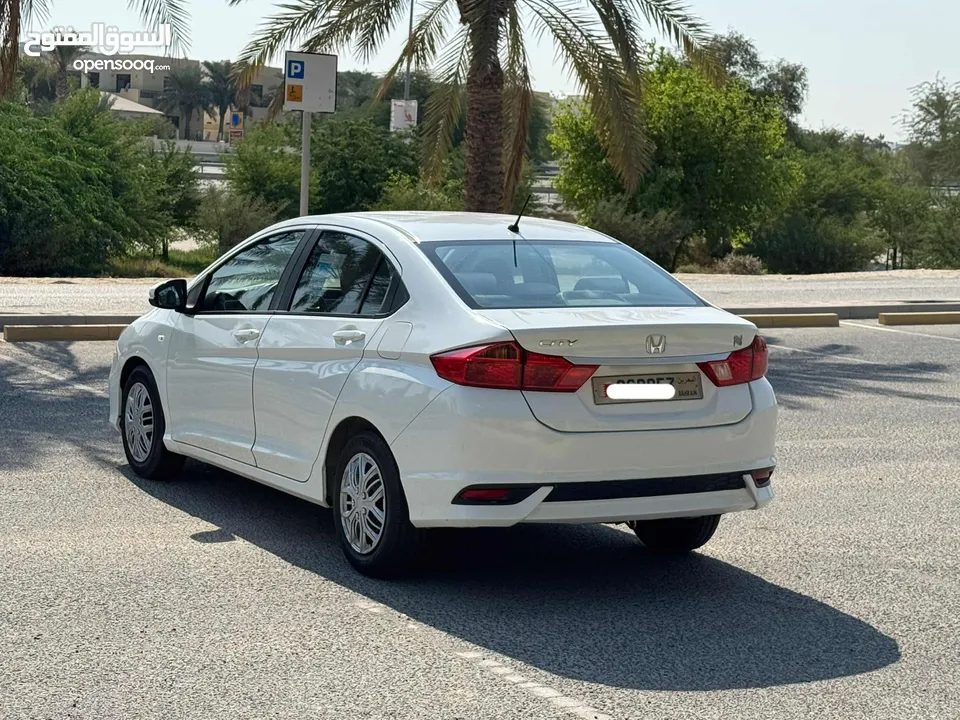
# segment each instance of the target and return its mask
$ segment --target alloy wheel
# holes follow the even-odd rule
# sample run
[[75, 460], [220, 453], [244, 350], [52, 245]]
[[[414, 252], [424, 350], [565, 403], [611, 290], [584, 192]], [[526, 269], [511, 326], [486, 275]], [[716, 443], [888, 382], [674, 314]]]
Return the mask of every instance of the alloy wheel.
[[386, 496], [382, 477], [379, 467], [372, 457], [366, 453], [358, 453], [351, 458], [344, 471], [340, 487], [339, 508], [341, 516], [341, 524], [346, 538], [353, 550], [362, 555], [369, 554], [377, 548], [383, 535], [386, 518]]

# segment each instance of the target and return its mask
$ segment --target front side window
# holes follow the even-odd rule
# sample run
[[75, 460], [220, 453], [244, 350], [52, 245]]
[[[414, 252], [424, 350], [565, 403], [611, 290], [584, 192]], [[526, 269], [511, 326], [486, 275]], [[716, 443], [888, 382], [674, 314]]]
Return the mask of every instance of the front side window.
[[419, 246], [466, 303], [473, 308], [637, 307], [690, 307], [703, 305], [700, 300], [663, 270], [636, 251], [620, 243], [595, 241], [520, 240], [436, 242], [423, 243]]
[[266, 238], [239, 252], [213, 272], [207, 285], [202, 304], [202, 311], [223, 312], [263, 312], [268, 310], [284, 270], [306, 230], [293, 230]]
[[376, 246], [362, 239], [339, 232], [325, 231], [310, 255], [295, 289], [290, 309], [292, 312], [375, 315], [382, 312], [388, 289], [394, 274], [392, 267]]

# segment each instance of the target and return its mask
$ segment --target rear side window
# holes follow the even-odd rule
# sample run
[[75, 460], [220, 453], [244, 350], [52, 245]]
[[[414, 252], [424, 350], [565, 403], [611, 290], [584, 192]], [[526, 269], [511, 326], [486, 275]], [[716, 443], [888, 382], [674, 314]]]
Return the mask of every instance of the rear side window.
[[374, 315], [383, 312], [388, 290], [394, 278], [393, 268], [377, 247], [365, 240], [344, 233], [325, 231], [309, 257], [296, 287], [290, 309], [292, 312]]
[[630, 307], [690, 307], [703, 305], [701, 301], [658, 266], [627, 246], [615, 242], [527, 240], [437, 242], [423, 243], [419, 246], [468, 305], [475, 308]]

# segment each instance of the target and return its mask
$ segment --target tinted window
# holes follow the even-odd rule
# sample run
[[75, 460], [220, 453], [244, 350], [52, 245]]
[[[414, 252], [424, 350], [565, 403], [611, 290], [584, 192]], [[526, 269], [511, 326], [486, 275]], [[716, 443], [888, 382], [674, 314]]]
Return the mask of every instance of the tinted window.
[[[371, 310], [363, 300], [368, 287], [377, 287], [371, 293], [378, 292], [383, 276], [378, 270], [378, 264], [386, 265], [387, 281], [389, 285], [389, 265], [375, 246], [363, 239], [337, 232], [324, 232], [310, 255], [295, 289], [290, 311], [341, 314], [357, 314], [364, 304], [364, 314], [373, 314], [380, 309]], [[371, 301], [370, 308], [376, 301], [375, 296]]]
[[701, 305], [700, 301], [662, 269], [629, 247], [613, 242], [519, 240], [515, 243], [508, 241], [474, 241], [421, 243], [421, 248], [465, 301], [473, 307], [482, 308], [623, 306], [636, 307], [676, 307]]
[[303, 229], [268, 237], [234, 256], [213, 273], [205, 292], [202, 309], [208, 311], [247, 312], [268, 310], [284, 269], [305, 232]]

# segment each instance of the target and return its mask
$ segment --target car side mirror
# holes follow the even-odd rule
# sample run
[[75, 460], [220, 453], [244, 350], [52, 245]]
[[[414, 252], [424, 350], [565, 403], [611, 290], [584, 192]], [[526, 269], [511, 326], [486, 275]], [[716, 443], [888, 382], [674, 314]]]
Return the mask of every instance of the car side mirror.
[[185, 279], [173, 279], [161, 283], [155, 286], [150, 289], [148, 298], [150, 305], [164, 309], [170, 309], [179, 312], [184, 312], [187, 300], [187, 283]]

